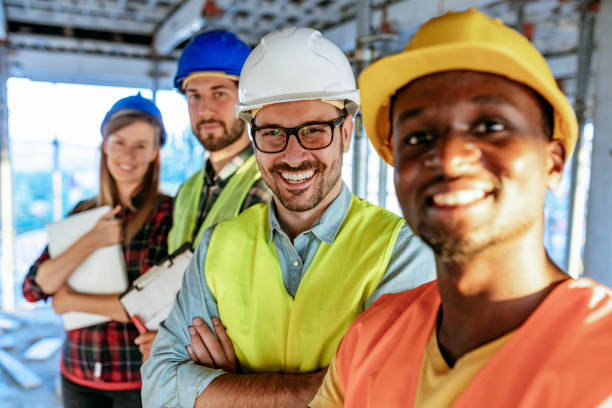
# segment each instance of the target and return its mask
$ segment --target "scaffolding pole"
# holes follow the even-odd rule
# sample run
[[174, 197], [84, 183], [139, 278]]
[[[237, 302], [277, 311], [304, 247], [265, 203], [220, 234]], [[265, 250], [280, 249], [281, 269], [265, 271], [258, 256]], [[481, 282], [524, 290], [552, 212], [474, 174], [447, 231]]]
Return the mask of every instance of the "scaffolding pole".
[[580, 22], [578, 62], [576, 95], [574, 105], [578, 123], [579, 134], [573, 156], [571, 170], [569, 204], [569, 215], [565, 257], [565, 270], [573, 277], [578, 277], [583, 273], [582, 257], [581, 253], [584, 235], [587, 186], [585, 177], [580, 177], [586, 165], [586, 159], [583, 148], [585, 125], [587, 118], [587, 102], [591, 72], [591, 60], [594, 44], [595, 13], [589, 10], [589, 0], [583, 0], [580, 5]]
[[610, 186], [610, 176], [612, 172], [612, 113], [612, 79], [609, 71], [612, 64], [612, 11], [612, 0], [603, 0], [597, 18], [596, 33], [597, 53], [596, 102], [593, 120], [594, 129], [591, 168], [591, 180], [589, 190], [587, 220], [587, 232], [584, 259], [585, 275], [609, 286], [612, 286], [612, 218], [610, 214], [612, 207], [612, 190]]
[[14, 292], [14, 236], [12, 206], [12, 176], [11, 172], [8, 129], [8, 107], [7, 84], [9, 75], [8, 56], [8, 51], [6, 43], [0, 40], [0, 189], [2, 240], [2, 260], [1, 264], [2, 270], [2, 309], [5, 311], [12, 311], [15, 305]]
[[154, 103], [157, 103], [157, 95], [159, 90], [160, 84], [160, 59], [158, 55], [153, 51], [152, 64], [153, 67], [152, 72], [153, 79], [152, 77], [152, 99]]
[[[366, 160], [367, 150], [367, 143], [360, 112], [355, 119], [355, 128], [353, 146], [353, 151], [352, 192], [356, 195], [365, 198], [366, 192], [365, 186], [367, 182], [366, 174], [367, 170], [363, 165]], [[371, 15], [371, 4], [370, 0], [360, 0], [358, 5], [357, 26], [356, 68], [356, 74], [357, 78], [369, 63], [371, 59], [371, 49], [367, 39], [370, 35]]]

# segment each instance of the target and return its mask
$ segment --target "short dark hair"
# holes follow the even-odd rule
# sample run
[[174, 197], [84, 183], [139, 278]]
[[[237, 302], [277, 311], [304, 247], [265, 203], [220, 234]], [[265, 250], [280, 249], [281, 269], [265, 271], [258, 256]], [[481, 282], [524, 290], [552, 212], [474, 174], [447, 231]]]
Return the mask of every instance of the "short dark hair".
[[543, 131], [549, 140], [552, 140], [554, 131], [554, 110], [551, 104], [543, 97], [536, 91], [529, 88], [535, 95], [541, 108], [542, 114], [542, 123]]

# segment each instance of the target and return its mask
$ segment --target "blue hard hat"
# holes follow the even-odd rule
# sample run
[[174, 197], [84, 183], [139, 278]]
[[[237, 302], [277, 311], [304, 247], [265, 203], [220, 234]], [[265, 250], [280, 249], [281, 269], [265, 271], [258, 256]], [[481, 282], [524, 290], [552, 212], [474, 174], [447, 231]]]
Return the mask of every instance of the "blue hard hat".
[[127, 97], [121, 99], [114, 103], [110, 109], [106, 114], [101, 124], [100, 129], [102, 135], [105, 126], [111, 118], [115, 117], [119, 114], [133, 112], [140, 112], [148, 114], [155, 118], [161, 130], [161, 135], [160, 146], [164, 145], [166, 138], [166, 134], [161, 113], [155, 104], [150, 100], [143, 97], [140, 92], [136, 95]]
[[182, 82], [190, 73], [211, 71], [222, 72], [228, 75], [239, 77], [243, 64], [251, 51], [250, 47], [231, 32], [220, 30], [215, 30], [197, 34], [185, 47], [179, 59], [178, 63], [177, 72], [174, 78], [174, 85], [177, 89], [182, 90]]

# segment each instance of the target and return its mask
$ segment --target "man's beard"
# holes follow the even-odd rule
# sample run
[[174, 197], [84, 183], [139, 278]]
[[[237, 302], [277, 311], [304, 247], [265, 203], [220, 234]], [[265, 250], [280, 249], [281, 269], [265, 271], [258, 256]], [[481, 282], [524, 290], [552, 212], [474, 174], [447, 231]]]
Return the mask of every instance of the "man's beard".
[[[316, 207], [331, 191], [341, 178], [342, 158], [344, 142], [340, 137], [339, 148], [339, 157], [328, 165], [317, 160], [304, 161], [298, 167], [292, 167], [285, 163], [278, 163], [264, 170], [260, 165], [260, 170], [265, 183], [270, 189], [274, 195], [286, 209], [296, 212], [303, 212], [308, 211]], [[304, 193], [306, 189], [298, 190], [294, 190], [293, 193], [282, 189], [278, 186], [282, 181], [277, 184], [277, 180], [275, 174], [284, 170], [295, 172], [312, 170], [311, 169], [315, 170], [313, 177], [320, 177], [319, 184], [315, 185], [312, 195], [307, 200], [300, 200], [300, 195]], [[283, 178], [279, 174], [278, 178]]]
[[[240, 119], [236, 119], [232, 125], [231, 129], [228, 131], [227, 126], [225, 123], [219, 120], [204, 120], [198, 123], [193, 130], [194, 133], [200, 142], [206, 150], [212, 152], [221, 150], [237, 141], [242, 135], [244, 131], [245, 125], [244, 121]], [[214, 123], [218, 124], [223, 128], [224, 132], [220, 137], [215, 137], [210, 134], [202, 134], [200, 130], [203, 125]]]
[[315, 190], [310, 198], [306, 201], [300, 200], [300, 196], [304, 190], [298, 191], [294, 194], [281, 190], [275, 182], [267, 183], [274, 194], [280, 201], [283, 206], [290, 211], [301, 212], [307, 211], [317, 206], [329, 192], [337, 181], [337, 178], [329, 182], [322, 177], [327, 169], [326, 164], [316, 161], [303, 162], [299, 167], [291, 167], [285, 164], [274, 165], [268, 171], [272, 174], [282, 171], [306, 171], [314, 168], [316, 172], [316, 177], [321, 177], [319, 184], [315, 186]]
[[473, 257], [486, 250], [502, 243], [510, 241], [524, 235], [527, 231], [533, 227], [535, 220], [523, 219], [522, 222], [512, 225], [484, 225], [477, 229], [465, 234], [454, 234], [428, 225], [422, 221], [416, 226], [416, 233], [433, 251], [442, 262], [452, 264], [459, 264], [467, 261]]

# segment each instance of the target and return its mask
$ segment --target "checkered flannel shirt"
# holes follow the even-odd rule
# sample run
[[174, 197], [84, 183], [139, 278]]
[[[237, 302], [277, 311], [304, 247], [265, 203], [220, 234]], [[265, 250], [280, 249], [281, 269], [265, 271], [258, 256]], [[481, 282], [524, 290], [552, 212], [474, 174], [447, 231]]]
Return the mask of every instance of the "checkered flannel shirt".
[[[193, 234], [197, 234], [207, 215], [215, 202], [229, 181], [231, 177], [246, 160], [254, 153], [252, 145], [250, 145], [236, 156], [227, 164], [216, 175], [209, 160], [206, 161], [204, 172], [204, 183], [200, 198], [196, 219], [196, 226]], [[240, 211], [241, 212], [253, 205], [260, 203], [269, 203], [272, 199], [272, 194], [264, 181], [260, 178], [250, 188], [242, 204]]]
[[[142, 356], [133, 340], [140, 334], [132, 323], [108, 322], [67, 332], [63, 350], [62, 372], [70, 377], [81, 379], [87, 382], [114, 383], [140, 383], [140, 369]], [[150, 268], [167, 257], [167, 236], [172, 224], [172, 197], [160, 194], [160, 199], [147, 220], [133, 238], [123, 249], [129, 284]], [[50, 258], [47, 247], [31, 267], [23, 283], [23, 294], [28, 301], [33, 302], [50, 297], [36, 283], [35, 278], [40, 265]], [[83, 211], [86, 201], [81, 201], [69, 214], [73, 214]], [[126, 210], [124, 214], [124, 222], [128, 222], [136, 213]]]

